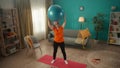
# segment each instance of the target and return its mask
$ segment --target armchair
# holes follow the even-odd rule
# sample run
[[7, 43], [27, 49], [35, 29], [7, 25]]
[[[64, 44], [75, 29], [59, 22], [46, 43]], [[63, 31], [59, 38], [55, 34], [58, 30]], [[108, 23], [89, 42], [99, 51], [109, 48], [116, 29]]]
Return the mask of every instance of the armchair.
[[31, 52], [30, 50], [32, 50], [32, 51], [32, 55], [33, 53], [35, 57], [35, 49], [38, 48], [40, 49], [42, 55], [42, 50], [41, 50], [39, 41], [33, 36], [25, 36], [24, 38], [25, 44], [27, 48], [26, 54], [27, 53], [28, 55], [28, 52]]

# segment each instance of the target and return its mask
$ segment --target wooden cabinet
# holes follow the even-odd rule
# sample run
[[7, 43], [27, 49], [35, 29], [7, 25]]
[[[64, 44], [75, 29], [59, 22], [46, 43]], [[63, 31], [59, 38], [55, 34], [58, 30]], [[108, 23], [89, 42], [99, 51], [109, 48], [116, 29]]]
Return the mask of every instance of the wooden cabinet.
[[108, 35], [109, 33], [108, 42], [110, 44], [120, 45], [120, 12], [111, 12], [111, 13], [110, 17], [111, 15], [110, 20], [109, 31]]
[[20, 36], [19, 24], [17, 10], [15, 9], [0, 9], [0, 48], [2, 49], [0, 49], [3, 56], [7, 56], [16, 52], [20, 50], [21, 43], [20, 39], [21, 41]]

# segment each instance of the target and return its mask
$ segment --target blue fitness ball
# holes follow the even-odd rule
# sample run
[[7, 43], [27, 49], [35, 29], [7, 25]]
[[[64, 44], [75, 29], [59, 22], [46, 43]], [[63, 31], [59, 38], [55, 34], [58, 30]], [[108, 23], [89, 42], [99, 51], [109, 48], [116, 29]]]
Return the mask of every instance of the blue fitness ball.
[[61, 20], [64, 16], [64, 12], [62, 8], [60, 7], [62, 6], [56, 5], [51, 5], [48, 9], [48, 13], [47, 11], [48, 15], [48, 18], [52, 21], [57, 21]]

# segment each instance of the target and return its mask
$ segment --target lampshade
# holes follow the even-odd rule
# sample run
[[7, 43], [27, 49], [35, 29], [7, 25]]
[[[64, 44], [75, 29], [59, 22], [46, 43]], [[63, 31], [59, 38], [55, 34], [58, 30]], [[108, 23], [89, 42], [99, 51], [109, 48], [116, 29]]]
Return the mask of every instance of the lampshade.
[[83, 17], [79, 17], [78, 21], [80, 22], [84, 22], [85, 20], [85, 18]]

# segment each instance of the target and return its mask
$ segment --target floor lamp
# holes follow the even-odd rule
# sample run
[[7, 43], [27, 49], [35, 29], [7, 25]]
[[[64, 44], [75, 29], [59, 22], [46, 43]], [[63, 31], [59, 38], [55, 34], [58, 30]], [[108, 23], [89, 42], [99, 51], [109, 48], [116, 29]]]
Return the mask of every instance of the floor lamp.
[[83, 23], [85, 22], [85, 18], [83, 17], [79, 17], [78, 21], [81, 23], [81, 30], [83, 27]]

